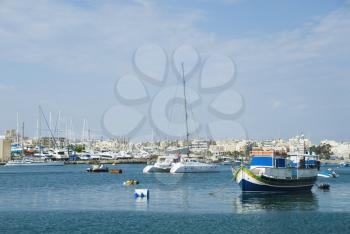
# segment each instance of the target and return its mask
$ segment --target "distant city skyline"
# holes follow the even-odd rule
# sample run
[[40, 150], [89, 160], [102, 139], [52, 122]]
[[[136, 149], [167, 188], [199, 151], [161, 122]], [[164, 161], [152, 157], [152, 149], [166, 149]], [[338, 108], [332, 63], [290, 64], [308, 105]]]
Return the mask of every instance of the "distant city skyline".
[[[350, 97], [350, 2], [345, 0], [301, 1], [285, 1], [269, 0], [265, 1], [231, 0], [154, 1], [150, 0], [120, 1], [77, 0], [73, 1], [19, 1], [5, 0], [0, 2], [0, 101], [2, 108], [0, 119], [0, 136], [7, 130], [16, 128], [16, 112], [20, 117], [20, 122], [25, 122], [27, 136], [35, 136], [39, 104], [43, 107], [46, 115], [52, 112], [54, 120], [61, 111], [63, 129], [66, 122], [71, 122], [77, 138], [81, 138], [84, 118], [93, 134], [109, 136], [102, 128], [103, 116], [110, 107], [117, 104], [115, 87], [119, 79], [129, 73], [134, 74], [133, 57], [136, 50], [150, 44], [158, 46], [164, 50], [169, 60], [175, 50], [183, 45], [189, 45], [197, 50], [202, 63], [212, 55], [220, 54], [233, 58], [238, 72], [232, 88], [242, 97], [242, 112], [231, 119], [244, 127], [247, 139], [267, 139], [280, 138], [287, 139], [302, 133], [314, 142], [325, 140], [349, 141]], [[214, 138], [234, 138], [238, 135], [234, 128], [224, 127]], [[152, 128], [144, 126], [136, 133], [135, 138], [150, 138]], [[210, 115], [201, 107], [192, 115], [204, 117], [205, 122], [212, 121]], [[218, 92], [201, 98], [201, 106], [208, 106]], [[147, 93], [151, 96], [169, 87], [167, 83], [159, 89], [148, 89]], [[160, 67], [157, 57], [148, 69], [151, 73]], [[169, 70], [168, 79], [173, 81], [171, 85], [177, 84], [174, 72]], [[231, 108], [231, 98], [225, 98], [223, 107]], [[223, 71], [209, 73], [216, 81]], [[128, 94], [137, 91], [126, 88]], [[195, 75], [191, 82], [197, 81]], [[127, 119], [133, 119], [125, 113]]]

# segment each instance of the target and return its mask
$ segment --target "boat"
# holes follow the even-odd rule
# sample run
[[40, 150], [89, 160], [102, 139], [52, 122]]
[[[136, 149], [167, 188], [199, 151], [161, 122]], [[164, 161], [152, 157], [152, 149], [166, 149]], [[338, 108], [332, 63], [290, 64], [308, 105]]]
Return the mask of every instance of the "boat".
[[330, 168], [328, 170], [324, 171], [318, 173], [318, 177], [329, 178], [336, 178], [340, 176], [335, 172], [335, 171]]
[[112, 174], [123, 174], [123, 170], [121, 169], [111, 169], [109, 172]]
[[107, 166], [106, 168], [103, 164], [99, 165], [95, 164], [97, 165], [92, 165], [91, 167], [86, 169], [87, 172], [98, 173], [104, 173], [109, 172], [109, 170]]
[[195, 159], [190, 157], [189, 133], [188, 118], [187, 102], [186, 93], [186, 82], [184, 68], [184, 64], [182, 64], [182, 77], [183, 83], [184, 105], [185, 113], [186, 133], [187, 153], [187, 157], [180, 157], [180, 161], [176, 163], [173, 163], [171, 169], [170, 168], [170, 173], [176, 174], [177, 173], [198, 173], [215, 172], [219, 172], [219, 168], [218, 165], [207, 163], [199, 162], [199, 161]]
[[273, 151], [261, 151], [255, 150], [251, 152], [251, 163], [249, 167], [241, 165], [241, 166], [233, 170], [234, 178], [241, 188], [243, 192], [287, 192], [310, 191], [317, 180], [317, 176], [320, 166], [317, 155], [303, 154], [292, 154], [288, 155], [284, 153], [283, 154]]
[[21, 144], [17, 143], [13, 143], [12, 145], [11, 143], [11, 154], [22, 154], [23, 150], [23, 148]]
[[171, 173], [204, 173], [215, 172], [219, 172], [220, 169], [218, 165], [214, 164], [205, 163], [201, 162], [196, 159], [187, 157], [183, 157], [185, 158], [181, 158], [181, 161], [172, 165], [170, 172]]
[[338, 165], [341, 167], [349, 167], [349, 163], [347, 162], [340, 162]]
[[323, 190], [329, 190], [330, 188], [330, 184], [326, 183], [321, 183], [323, 184], [318, 185], [318, 189]]
[[65, 162], [61, 161], [53, 161], [49, 159], [33, 158], [24, 157], [24, 158], [17, 160], [13, 160], [9, 161], [4, 165], [7, 166], [63, 166]]
[[143, 173], [169, 173], [172, 167], [173, 163], [174, 163], [178, 161], [178, 157], [174, 155], [166, 155], [164, 156], [159, 156], [155, 164], [148, 165], [143, 169]]

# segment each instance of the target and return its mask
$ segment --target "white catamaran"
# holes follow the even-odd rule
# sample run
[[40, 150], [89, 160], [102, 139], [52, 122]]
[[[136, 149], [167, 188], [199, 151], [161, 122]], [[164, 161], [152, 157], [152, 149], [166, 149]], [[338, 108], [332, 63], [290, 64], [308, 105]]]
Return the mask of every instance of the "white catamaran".
[[171, 168], [170, 171], [172, 173], [199, 173], [218, 172], [219, 170], [219, 166], [214, 164], [210, 164], [201, 162], [195, 159], [190, 157], [189, 142], [189, 138], [188, 117], [187, 105], [186, 92], [186, 83], [184, 70], [184, 66], [182, 63], [182, 73], [183, 83], [184, 105], [185, 111], [186, 131], [187, 153], [187, 157], [181, 157], [180, 161], [176, 163], [173, 163]]

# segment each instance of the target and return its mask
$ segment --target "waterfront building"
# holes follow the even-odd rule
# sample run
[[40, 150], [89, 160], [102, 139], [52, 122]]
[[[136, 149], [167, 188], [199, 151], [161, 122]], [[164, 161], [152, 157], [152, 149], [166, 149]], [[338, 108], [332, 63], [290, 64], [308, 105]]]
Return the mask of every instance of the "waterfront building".
[[333, 153], [337, 158], [350, 159], [350, 142], [339, 142], [332, 140], [325, 140], [320, 142], [322, 143], [320, 144], [327, 144], [331, 145], [331, 150]]
[[10, 160], [11, 156], [11, 140], [9, 139], [4, 138], [6, 137], [1, 137], [0, 140], [0, 162], [6, 162]]
[[209, 148], [209, 142], [204, 140], [192, 140], [191, 144], [190, 145], [190, 150], [192, 153], [199, 154], [208, 152]]

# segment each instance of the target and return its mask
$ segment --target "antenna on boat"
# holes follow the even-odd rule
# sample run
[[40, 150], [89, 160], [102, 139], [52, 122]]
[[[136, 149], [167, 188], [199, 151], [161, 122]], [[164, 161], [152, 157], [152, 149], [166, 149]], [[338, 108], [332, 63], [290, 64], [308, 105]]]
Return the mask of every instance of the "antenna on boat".
[[186, 89], [186, 84], [184, 68], [184, 64], [182, 61], [181, 66], [182, 70], [183, 86], [184, 102], [185, 114], [186, 130], [186, 135], [187, 151], [187, 155], [188, 157], [190, 153], [189, 150], [189, 136], [188, 119], [188, 113], [187, 106]]

